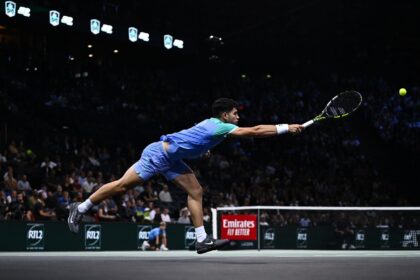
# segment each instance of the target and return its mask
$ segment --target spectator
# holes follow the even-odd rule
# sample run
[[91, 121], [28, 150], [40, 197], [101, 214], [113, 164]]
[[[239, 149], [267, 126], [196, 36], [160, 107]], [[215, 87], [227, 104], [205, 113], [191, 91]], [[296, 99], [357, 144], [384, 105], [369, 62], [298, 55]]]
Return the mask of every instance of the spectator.
[[2, 165], [2, 164], [7, 163], [7, 159], [6, 156], [4, 156], [1, 152], [0, 155], [0, 170]]
[[180, 215], [180, 216], [177, 222], [180, 224], [191, 224], [191, 222], [190, 218], [188, 214], [189, 214], [189, 211], [185, 208], [181, 210]]
[[27, 176], [25, 173], [23, 176], [22, 174], [22, 179], [18, 181], [18, 185], [17, 188], [19, 191], [23, 191], [27, 192], [32, 190], [30, 182], [27, 180]]
[[54, 220], [56, 219], [56, 215], [53, 209], [49, 209], [45, 207], [45, 203], [44, 199], [46, 198], [46, 193], [39, 193], [41, 194], [35, 193], [35, 195], [34, 196], [36, 200], [34, 207], [33, 213], [36, 220]]
[[307, 213], [304, 212], [301, 217], [299, 221], [299, 226], [302, 227], [310, 227], [311, 225], [311, 221], [307, 214]]
[[166, 203], [172, 203], [172, 197], [167, 184], [163, 184], [162, 190], [160, 191], [159, 196], [160, 201]]
[[6, 217], [7, 204], [6, 197], [5, 193], [2, 191], [0, 191], [0, 221], [4, 220]]
[[211, 220], [210, 212], [208, 208], [203, 208], [203, 218], [204, 222], [209, 223]]
[[261, 213], [260, 218], [260, 226], [269, 226], [268, 219], [268, 213], [265, 211]]
[[97, 186], [97, 184], [95, 178], [93, 176], [89, 176], [85, 181], [83, 181], [82, 187], [85, 193], [90, 194]]
[[135, 217], [136, 221], [142, 223], [144, 220], [145, 211], [144, 202], [140, 199], [139, 198], [136, 202], [136, 212]]
[[31, 215], [30, 214], [26, 208], [23, 195], [20, 191], [18, 194], [17, 192], [17, 198], [9, 204], [8, 211], [6, 215], [8, 220], [12, 219], [13, 220], [30, 220]]
[[17, 147], [16, 142], [15, 140], [12, 140], [8, 147], [8, 151], [10, 156], [13, 158], [17, 158], [19, 154], [19, 151]]
[[163, 210], [163, 212], [161, 214], [161, 220], [164, 222], [168, 223], [172, 222], [169, 212], [169, 210], [166, 206]]
[[71, 199], [68, 191], [63, 191], [61, 195], [57, 195], [57, 204], [58, 202], [57, 217], [61, 220], [66, 219], [66, 218], [68, 215], [68, 208], [69, 204], [73, 201]]
[[135, 222], [137, 221], [136, 218], [136, 202], [134, 198], [131, 198], [126, 201], [125, 200], [124, 209], [125, 213], [123, 213], [123, 216], [124, 220]]
[[44, 161], [42, 162], [40, 166], [42, 171], [43, 171], [45, 177], [47, 178], [51, 172], [51, 171], [57, 167], [57, 163], [54, 162], [49, 159], [49, 157], [45, 157]]
[[159, 207], [158, 206], [154, 206], [152, 210], [150, 212], [150, 221], [153, 223], [158, 223], [162, 221], [161, 216], [161, 212]]
[[146, 190], [141, 194], [140, 198], [147, 203], [150, 202], [154, 202], [158, 200], [158, 198], [155, 191], [153, 189], [151, 181], [148, 181], [146, 185]]
[[151, 201], [147, 203], [147, 207], [144, 208], [144, 222], [149, 223], [153, 223], [154, 213], [152, 219], [151, 213], [154, 209], [155, 207], [153, 202]]
[[100, 221], [108, 221], [117, 220], [118, 216], [117, 218], [116, 212], [117, 214], [117, 209], [115, 203], [112, 199], [108, 198], [102, 202], [101, 203], [99, 207], [98, 213], [98, 217]]
[[3, 175], [5, 190], [8, 191], [17, 190], [18, 186], [17, 181], [14, 177], [13, 167], [9, 166], [7, 172]]

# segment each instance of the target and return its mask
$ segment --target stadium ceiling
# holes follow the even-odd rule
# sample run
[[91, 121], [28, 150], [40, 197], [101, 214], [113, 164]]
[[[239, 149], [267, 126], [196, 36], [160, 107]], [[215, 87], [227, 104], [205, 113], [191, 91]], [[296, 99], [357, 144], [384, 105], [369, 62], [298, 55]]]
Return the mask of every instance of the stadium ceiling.
[[50, 9], [59, 9], [64, 13], [89, 18], [95, 18], [117, 25], [136, 25], [145, 29], [178, 35], [186, 41], [191, 40], [203, 49], [208, 48], [208, 39], [211, 34], [223, 39], [223, 46], [219, 46], [227, 57], [249, 57], [249, 59], [266, 59], [273, 55], [313, 51], [329, 53], [333, 50], [367, 48], [394, 48], [404, 51], [410, 51], [420, 48], [420, 35], [418, 31], [420, 20], [417, 13], [420, 9], [420, 2], [405, 0], [389, 2], [376, 0], [370, 1], [357, 0], [349, 1], [319, 0], [272, 0], [250, 1], [237, 0], [221, 1], [195, 1], [191, 0], [177, 1], [146, 1], [124, 0], [56, 1], [42, 0], [44, 1], [22, 1], [29, 4]]
[[[396, 38], [403, 39], [418, 45], [419, 35], [417, 31], [420, 21], [416, 11], [420, 11], [420, 4], [409, 0], [387, 2], [375, 0], [371, 1], [355, 0], [351, 1], [315, 0], [279, 0], [245, 1], [241, 0], [217, 1], [195, 1], [191, 0], [173, 1], [96, 0], [80, 2], [76, 1], [59, 1], [64, 9], [79, 12], [87, 16], [94, 14], [113, 21], [134, 22], [158, 30], [173, 32], [198, 41], [205, 40], [210, 34], [222, 37], [226, 47], [237, 52], [251, 50], [275, 51], [285, 45], [293, 48], [304, 45], [311, 47], [322, 46], [328, 42], [334, 44], [393, 44]], [[53, 1], [43, 1], [49, 4]]]

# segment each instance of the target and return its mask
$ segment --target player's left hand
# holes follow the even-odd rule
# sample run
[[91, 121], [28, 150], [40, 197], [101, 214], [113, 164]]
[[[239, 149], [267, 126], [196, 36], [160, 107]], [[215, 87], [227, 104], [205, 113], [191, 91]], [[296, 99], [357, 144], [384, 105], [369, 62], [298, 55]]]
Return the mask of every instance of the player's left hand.
[[288, 125], [289, 129], [289, 132], [294, 135], [300, 134], [304, 129], [305, 128], [301, 125], [297, 124], [290, 124]]

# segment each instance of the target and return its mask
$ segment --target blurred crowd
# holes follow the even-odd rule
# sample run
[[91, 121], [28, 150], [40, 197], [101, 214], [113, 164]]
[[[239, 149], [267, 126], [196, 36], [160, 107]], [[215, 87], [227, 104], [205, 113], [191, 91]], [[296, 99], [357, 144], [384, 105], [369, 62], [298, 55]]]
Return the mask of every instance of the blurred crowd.
[[[234, 98], [240, 103], [240, 124], [244, 126], [265, 123], [301, 123], [317, 115], [338, 89], [359, 89], [365, 97], [362, 108], [352, 118], [334, 123], [326, 122], [318, 127], [312, 127], [299, 136], [289, 135], [266, 139], [227, 140], [213, 151], [210, 159], [189, 161], [204, 189], [205, 221], [210, 222], [210, 208], [224, 206], [268, 205], [315, 206], [410, 206], [409, 198], [388, 179], [363, 144], [361, 124], [370, 128], [379, 136], [378, 144], [391, 142], [405, 147], [416, 154], [419, 150], [419, 99], [414, 97], [420, 90], [415, 86], [409, 88], [410, 94], [403, 98], [395, 94], [395, 88], [382, 78], [370, 79], [342, 77], [334, 74], [322, 80], [272, 75], [248, 75], [222, 72], [205, 79], [197, 78], [191, 70], [182, 69], [137, 68], [114, 63], [98, 63], [88, 66], [55, 65], [52, 60], [38, 66], [23, 67], [18, 57], [12, 53], [1, 57], [0, 95], [2, 116], [2, 132], [0, 153], [0, 220], [66, 220], [70, 203], [83, 200], [105, 183], [119, 178], [129, 166], [139, 159], [142, 150], [148, 143], [158, 140], [160, 135], [186, 128], [210, 116], [210, 104], [216, 97], [226, 96]], [[125, 221], [143, 223], [170, 222], [191, 223], [184, 193], [169, 182], [158, 176], [145, 184], [137, 186], [121, 196], [108, 199], [93, 208], [88, 221]], [[290, 224], [313, 225], [334, 223], [334, 215], [297, 212], [289, 213], [267, 213], [262, 214], [262, 223], [282, 226]], [[405, 221], [395, 217], [366, 213], [349, 217], [349, 223], [365, 226], [398, 226]]]

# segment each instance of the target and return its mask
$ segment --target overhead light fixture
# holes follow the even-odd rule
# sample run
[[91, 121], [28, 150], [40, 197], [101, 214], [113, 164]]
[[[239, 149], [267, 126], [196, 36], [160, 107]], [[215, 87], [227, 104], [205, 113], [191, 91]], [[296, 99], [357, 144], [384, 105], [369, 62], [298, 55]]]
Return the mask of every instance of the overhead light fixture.
[[58, 26], [60, 22], [60, 12], [55, 10], [50, 10], [49, 13], [49, 20], [51, 25], [54, 26]]
[[182, 40], [176, 39], [175, 39], [173, 43], [174, 46], [178, 48], [183, 49], [184, 45], [184, 42]]
[[165, 35], [164, 36], [164, 47], [167, 49], [171, 49], [173, 46], [173, 37], [171, 35], [167, 34]]
[[5, 4], [5, 14], [10, 17], [14, 17], [16, 14], [16, 3], [12, 1], [6, 1]]
[[90, 24], [90, 31], [94, 34], [96, 35], [99, 34], [100, 30], [100, 21], [96, 19], [91, 19]]
[[132, 42], [136, 42], [138, 39], [138, 29], [134, 27], [130, 27], [128, 30], [129, 41], [130, 40]]
[[88, 57], [91, 58], [93, 57], [93, 54], [89, 54]]
[[113, 25], [103, 24], [101, 30], [102, 31], [108, 34], [112, 34], [113, 32], [113, 26], [111, 26]]
[[24, 7], [22, 6], [18, 9], [17, 13], [26, 17], [30, 17], [30, 12], [31, 12], [30, 8]]
[[68, 16], [64, 15], [61, 20], [61, 23], [65, 24], [69, 26], [73, 26], [73, 17]]
[[114, 49], [113, 51], [114, 53], [118, 53], [120, 51], [118, 49]]
[[140, 32], [139, 36], [137, 37], [141, 40], [147, 42], [149, 41], [149, 35], [150, 37], [149, 33], [144, 32]]

